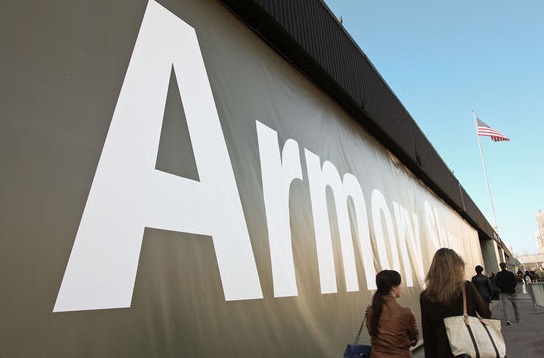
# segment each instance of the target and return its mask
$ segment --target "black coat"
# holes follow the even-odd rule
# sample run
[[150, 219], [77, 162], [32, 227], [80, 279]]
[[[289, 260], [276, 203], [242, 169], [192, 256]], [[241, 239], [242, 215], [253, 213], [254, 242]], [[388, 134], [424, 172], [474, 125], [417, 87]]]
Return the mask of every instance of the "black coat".
[[[451, 303], [447, 305], [431, 302], [425, 297], [425, 290], [420, 296], [421, 313], [425, 355], [426, 358], [446, 358], [453, 357], [447, 336], [444, 322], [444, 318], [463, 315], [463, 299], [461, 291], [459, 291], [457, 297], [453, 299]], [[476, 311], [482, 318], [489, 318], [491, 313], [487, 305], [482, 299], [475, 286], [470, 281], [465, 281], [465, 288], [467, 299], [467, 312], [469, 316], [476, 316]]]
[[517, 281], [515, 275], [511, 272], [507, 270], [503, 270], [496, 274], [496, 281], [501, 293], [515, 293], [516, 291]]
[[478, 274], [474, 276], [473, 276], [471, 281], [474, 284], [482, 298], [488, 304], [491, 300], [492, 289], [491, 284], [489, 278], [485, 276], [482, 274]]

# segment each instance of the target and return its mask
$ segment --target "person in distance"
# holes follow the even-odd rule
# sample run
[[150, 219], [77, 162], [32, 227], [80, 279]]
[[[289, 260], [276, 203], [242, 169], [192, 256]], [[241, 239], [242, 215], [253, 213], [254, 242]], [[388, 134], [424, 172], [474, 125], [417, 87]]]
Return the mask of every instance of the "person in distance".
[[500, 265], [501, 271], [497, 275], [497, 284], [500, 290], [500, 297], [502, 302], [503, 312], [503, 317], [507, 325], [511, 325], [510, 315], [507, 304], [509, 300], [513, 307], [516, 320], [517, 323], [521, 322], [520, 316], [517, 303], [517, 295], [516, 291], [517, 283], [516, 276], [512, 272], [508, 271], [507, 266], [505, 262], [501, 262]]
[[472, 277], [471, 281], [476, 287], [479, 293], [482, 298], [488, 305], [491, 301], [492, 292], [492, 288], [491, 283], [488, 277], [482, 274], [483, 270], [482, 266], [479, 265], [475, 267], [476, 275]]

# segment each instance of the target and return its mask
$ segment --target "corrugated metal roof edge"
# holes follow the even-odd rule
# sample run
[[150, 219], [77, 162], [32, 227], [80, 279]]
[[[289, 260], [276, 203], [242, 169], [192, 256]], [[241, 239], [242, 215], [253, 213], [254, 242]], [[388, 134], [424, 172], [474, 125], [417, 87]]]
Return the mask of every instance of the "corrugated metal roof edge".
[[[432, 190], [475, 228], [487, 238], [496, 240], [502, 248], [508, 250], [489, 223], [468, 195], [464, 195], [465, 191], [416, 123], [364, 53], [334, 16], [332, 12], [322, 0], [307, 0], [299, 3], [285, 0], [217, 0], [220, 2], [304, 75], [334, 99], [349, 113], [394, 154]], [[333, 18], [342, 36], [341, 40], [350, 46], [355, 46], [361, 59], [368, 64], [395, 100], [407, 114], [403, 119], [410, 121], [413, 129], [424, 139], [432, 150], [431, 156], [440, 169], [456, 183], [463, 205], [457, 202], [448, 192], [457, 192], [456, 188], [447, 187], [438, 180], [419, 163], [417, 153], [408, 153], [399, 143], [399, 139], [387, 131], [377, 122], [377, 118], [364, 107], [364, 99], [361, 104], [349, 89], [345, 80], [338, 79], [306, 48], [294, 37], [293, 30], [286, 27], [280, 22], [303, 25], [313, 21], [312, 26], [321, 26], [324, 20], [323, 16], [327, 16], [329, 21]], [[328, 48], [327, 42], [313, 39], [318, 51], [324, 51]], [[467, 200], [477, 211], [469, 214], [464, 207]], [[285, 11], [273, 15], [272, 6]], [[326, 10], [320, 14], [314, 10], [316, 5]], [[296, 11], [296, 7], [308, 7], [309, 11]], [[319, 18], [310, 18], [307, 13], [319, 14]], [[343, 58], [339, 53], [338, 58]]]

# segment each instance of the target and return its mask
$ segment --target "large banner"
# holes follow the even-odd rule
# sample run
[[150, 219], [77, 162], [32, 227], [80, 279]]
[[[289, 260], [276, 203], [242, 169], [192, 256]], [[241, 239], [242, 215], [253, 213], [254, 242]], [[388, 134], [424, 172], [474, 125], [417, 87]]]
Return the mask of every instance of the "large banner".
[[[419, 319], [419, 294], [434, 252], [441, 247], [452, 247], [464, 257], [469, 277], [473, 266], [483, 263], [477, 232], [424, 185], [328, 97], [216, 1], [155, 1], [143, 2], [126, 1], [107, 4], [61, 1], [52, 4], [14, 5], [0, 16], [8, 26], [9, 56], [1, 60], [1, 173], [0, 310], [0, 357], [339, 357], [356, 332], [362, 312], [375, 291], [375, 274], [384, 268], [400, 271], [405, 289], [400, 304], [411, 308]], [[26, 7], [41, 14], [30, 30], [20, 32]]]

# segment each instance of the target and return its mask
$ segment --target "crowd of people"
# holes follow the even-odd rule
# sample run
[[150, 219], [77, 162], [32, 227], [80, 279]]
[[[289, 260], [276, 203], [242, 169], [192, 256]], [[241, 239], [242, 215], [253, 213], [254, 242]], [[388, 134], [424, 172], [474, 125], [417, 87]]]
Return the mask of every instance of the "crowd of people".
[[544, 271], [540, 268], [535, 268], [531, 270], [527, 270], [524, 272], [520, 269], [517, 270], [518, 281], [527, 283], [536, 282], [544, 280]]
[[[425, 354], [426, 358], [436, 357], [441, 358], [453, 357], [444, 322], [445, 318], [463, 315], [465, 305], [468, 316], [488, 318], [492, 315], [489, 306], [492, 299], [501, 299], [503, 309], [503, 320], [508, 325], [512, 324], [509, 307], [511, 303], [514, 313], [515, 322], [520, 323], [521, 319], [517, 304], [517, 288], [519, 281], [530, 282], [542, 280], [544, 273], [540, 270], [527, 270], [524, 274], [521, 270], [515, 274], [508, 270], [506, 263], [500, 263], [501, 271], [496, 274], [494, 272], [488, 277], [483, 274], [483, 267], [475, 266], [476, 275], [469, 281], [465, 281], [465, 262], [453, 249], [443, 248], [436, 252], [425, 279], [426, 287], [420, 294], [421, 322]], [[399, 273], [393, 270], [383, 270], [376, 275], [377, 292], [373, 296], [372, 304], [367, 313], [366, 325], [371, 337], [372, 357], [378, 358], [399, 357], [413, 357], [410, 348], [418, 342], [419, 330], [415, 317], [410, 309], [401, 306], [396, 300], [402, 295], [401, 277]]]
[[[544, 271], [540, 268], [535, 268], [523, 271], [519, 268], [515, 276], [518, 284], [518, 291], [520, 288], [520, 284], [526, 284], [528, 283], [544, 281]], [[496, 273], [492, 272], [488, 277], [490, 282], [491, 290], [491, 300], [499, 300], [499, 289], [497, 285], [496, 278]]]

